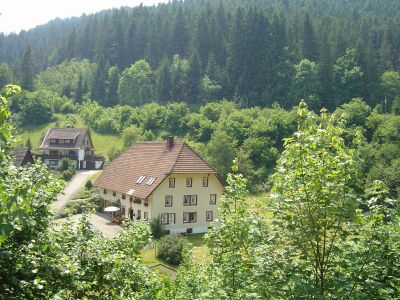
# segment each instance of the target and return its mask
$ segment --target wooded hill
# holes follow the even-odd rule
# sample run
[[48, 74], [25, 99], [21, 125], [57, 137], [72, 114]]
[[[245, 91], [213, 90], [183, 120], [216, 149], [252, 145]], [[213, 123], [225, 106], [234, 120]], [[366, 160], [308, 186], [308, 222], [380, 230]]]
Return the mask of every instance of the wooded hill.
[[[28, 31], [9, 35], [0, 34], [0, 60], [7, 63], [20, 83], [28, 89], [33, 88], [29, 76], [74, 58], [82, 59], [86, 58], [97, 65], [94, 80], [83, 84], [90, 98], [98, 100], [103, 105], [112, 106], [116, 103], [124, 103], [124, 98], [115, 91], [110, 96], [108, 84], [135, 62], [145, 58], [149, 65], [142, 65], [142, 70], [152, 72], [149, 81], [152, 86], [147, 94], [139, 95], [140, 100], [128, 104], [138, 104], [151, 101], [165, 102], [170, 100], [192, 102], [201, 100], [232, 99], [244, 106], [267, 106], [277, 101], [285, 107], [291, 107], [304, 97], [314, 110], [324, 106], [333, 108], [355, 97], [361, 97], [370, 105], [375, 106], [387, 98], [389, 109], [392, 100], [380, 86], [380, 78], [386, 70], [400, 70], [400, 2], [396, 0], [303, 0], [295, 1], [281, 0], [217, 1], [189, 0], [177, 1], [150, 7], [143, 6], [103, 11], [99, 13], [65, 20], [58, 19]], [[65, 86], [64, 94], [76, 97], [77, 86]]]

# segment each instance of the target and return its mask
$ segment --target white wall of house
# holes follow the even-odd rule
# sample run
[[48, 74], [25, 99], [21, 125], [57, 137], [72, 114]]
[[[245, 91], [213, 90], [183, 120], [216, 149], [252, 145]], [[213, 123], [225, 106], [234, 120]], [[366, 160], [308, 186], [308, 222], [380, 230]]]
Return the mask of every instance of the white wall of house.
[[85, 156], [85, 150], [83, 149], [79, 149], [78, 152], [78, 159], [79, 161], [83, 161]]
[[[149, 200], [150, 205], [152, 208], [152, 216], [155, 217], [166, 213], [175, 214], [175, 223], [171, 224], [164, 224], [163, 227], [166, 230], [170, 230], [171, 233], [182, 233], [186, 232], [187, 228], [192, 228], [192, 233], [206, 232], [212, 220], [217, 219], [217, 208], [223, 191], [223, 187], [217, 177], [213, 174], [171, 174], [156, 189]], [[197, 196], [197, 205], [184, 205], [184, 195], [193, 195]], [[196, 213], [196, 222], [184, 222], [184, 213]], [[166, 206], [165, 201], [166, 196], [172, 196], [172, 206]], [[170, 189], [169, 185], [169, 178], [175, 178], [175, 187]], [[210, 194], [216, 195], [216, 204], [210, 204]], [[192, 178], [192, 187], [186, 187], [186, 180], [188, 177]], [[208, 186], [203, 188], [203, 178], [208, 177]], [[206, 220], [207, 212], [211, 212], [212, 216], [211, 220]], [[210, 213], [207, 214], [210, 218]]]
[[131, 208], [133, 209], [135, 214], [135, 218], [136, 218], [138, 214], [138, 210], [142, 211], [141, 212], [141, 219], [144, 219], [144, 213], [146, 212], [148, 216], [148, 218], [151, 218], [151, 209], [150, 205], [146, 206], [145, 205], [146, 201], [142, 200], [140, 204], [136, 203], [130, 201], [130, 196], [125, 194], [125, 199], [122, 198], [124, 198], [124, 194], [116, 191], [114, 196], [114, 191], [102, 189], [99, 190], [99, 191], [101, 198], [110, 202], [115, 202], [119, 200], [120, 202], [121, 209], [122, 209], [122, 205], [125, 209], [125, 217], [129, 217], [128, 213], [128, 209]]

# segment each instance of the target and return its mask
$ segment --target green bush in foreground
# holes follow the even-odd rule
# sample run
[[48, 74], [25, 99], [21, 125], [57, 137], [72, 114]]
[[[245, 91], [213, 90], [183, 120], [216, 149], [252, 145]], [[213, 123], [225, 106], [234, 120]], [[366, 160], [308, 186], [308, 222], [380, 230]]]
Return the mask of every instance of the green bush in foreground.
[[158, 244], [157, 258], [161, 259], [170, 264], [174, 265], [178, 265], [182, 262], [184, 249], [191, 246], [190, 242], [186, 238], [182, 236], [176, 235], [169, 235], [162, 238], [161, 239]]

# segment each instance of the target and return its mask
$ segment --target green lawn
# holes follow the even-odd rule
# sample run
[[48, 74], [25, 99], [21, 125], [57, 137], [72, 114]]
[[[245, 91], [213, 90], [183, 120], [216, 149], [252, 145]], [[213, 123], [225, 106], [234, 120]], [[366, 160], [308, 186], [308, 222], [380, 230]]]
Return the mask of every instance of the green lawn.
[[[39, 147], [41, 139], [43, 138], [49, 128], [54, 127], [65, 127], [66, 121], [66, 115], [58, 114], [54, 115], [55, 120], [49, 123], [38, 125], [29, 125], [25, 126], [17, 131], [16, 137], [18, 146], [24, 146], [28, 138], [30, 138], [33, 150], [37, 149]], [[112, 147], [118, 148], [122, 148], [122, 141], [119, 135], [101, 134], [97, 133], [91, 130], [91, 135], [95, 149], [97, 154], [107, 155], [109, 151]], [[78, 128], [87, 127], [82, 119], [78, 114], [73, 114], [77, 122], [74, 126]]]

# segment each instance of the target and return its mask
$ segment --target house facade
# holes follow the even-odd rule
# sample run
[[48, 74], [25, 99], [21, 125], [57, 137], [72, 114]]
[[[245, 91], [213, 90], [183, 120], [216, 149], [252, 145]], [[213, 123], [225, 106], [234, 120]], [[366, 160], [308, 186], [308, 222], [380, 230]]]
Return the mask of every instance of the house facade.
[[217, 209], [223, 190], [223, 186], [217, 172], [202, 158], [184, 142], [176, 142], [170, 137], [167, 142], [148, 142], [136, 143], [110, 164], [103, 172], [94, 185], [98, 187], [106, 207], [110, 205], [118, 205], [121, 209], [121, 213], [128, 218], [137, 220], [142, 219], [149, 220], [160, 217], [163, 228], [167, 233], [195, 233], [206, 232], [212, 221], [217, 218]]
[[36, 156], [41, 158], [42, 160], [48, 167], [56, 169], [60, 167], [62, 158], [67, 158], [76, 162], [76, 169], [101, 169], [105, 161], [103, 157], [94, 153], [95, 152], [89, 129], [87, 128], [49, 128], [39, 148], [40, 152]]

